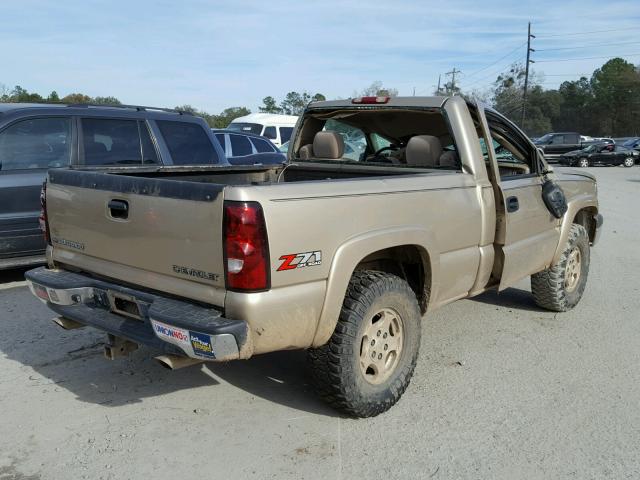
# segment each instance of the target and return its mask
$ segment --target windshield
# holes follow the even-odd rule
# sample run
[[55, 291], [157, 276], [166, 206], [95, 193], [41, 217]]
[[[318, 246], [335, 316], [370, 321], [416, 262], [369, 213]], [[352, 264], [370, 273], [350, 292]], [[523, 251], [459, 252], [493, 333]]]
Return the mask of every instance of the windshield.
[[640, 137], [638, 138], [632, 138], [624, 142], [622, 145], [628, 147], [632, 147], [636, 144], [635, 143], [640, 141]]
[[596, 150], [596, 145], [591, 145], [582, 150], [585, 152], [592, 152]]
[[254, 123], [233, 122], [226, 128], [229, 130], [238, 131], [260, 135], [262, 132], [263, 125]]

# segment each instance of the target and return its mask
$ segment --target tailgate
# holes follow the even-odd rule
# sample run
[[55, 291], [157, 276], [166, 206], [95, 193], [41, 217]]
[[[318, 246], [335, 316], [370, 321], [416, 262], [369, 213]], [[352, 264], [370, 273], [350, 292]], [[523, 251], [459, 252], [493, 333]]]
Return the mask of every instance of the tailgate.
[[222, 306], [224, 299], [224, 278], [222, 237], [223, 219], [223, 185], [68, 170], [50, 171], [46, 194], [49, 227], [53, 246], [53, 260], [134, 285], [138, 285]]

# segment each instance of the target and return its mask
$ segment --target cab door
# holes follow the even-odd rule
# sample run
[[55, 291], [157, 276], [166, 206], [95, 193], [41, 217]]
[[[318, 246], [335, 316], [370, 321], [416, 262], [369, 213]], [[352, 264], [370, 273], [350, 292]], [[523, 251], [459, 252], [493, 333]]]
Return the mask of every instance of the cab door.
[[[542, 185], [544, 180], [541, 171], [542, 164], [539, 160], [536, 148], [521, 131], [505, 118], [492, 111], [485, 112], [479, 107], [479, 115], [484, 138], [488, 149], [489, 163], [488, 168], [493, 169], [494, 189], [497, 193], [496, 232], [494, 246], [496, 254], [493, 276], [499, 279], [499, 290], [505, 289], [524, 277], [547, 268], [551, 263], [560, 235], [560, 221], [553, 216], [546, 207], [542, 198]], [[500, 156], [496, 156], [496, 148], [500, 148]]]

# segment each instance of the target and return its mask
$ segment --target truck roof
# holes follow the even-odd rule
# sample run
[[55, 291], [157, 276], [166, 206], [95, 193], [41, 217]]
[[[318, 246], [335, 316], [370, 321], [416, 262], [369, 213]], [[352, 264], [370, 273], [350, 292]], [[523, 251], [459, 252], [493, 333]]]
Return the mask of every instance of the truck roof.
[[[383, 103], [374, 103], [368, 104], [358, 103], [354, 103], [354, 98], [336, 100], [313, 102], [309, 104], [309, 108], [333, 108], [346, 107], [369, 106], [375, 106], [373, 105], [388, 107], [417, 107], [440, 108], [450, 96], [406, 96], [402, 97], [389, 97], [387, 101]], [[355, 96], [355, 101], [359, 98]], [[387, 98], [385, 97], [377, 97], [380, 98]]]

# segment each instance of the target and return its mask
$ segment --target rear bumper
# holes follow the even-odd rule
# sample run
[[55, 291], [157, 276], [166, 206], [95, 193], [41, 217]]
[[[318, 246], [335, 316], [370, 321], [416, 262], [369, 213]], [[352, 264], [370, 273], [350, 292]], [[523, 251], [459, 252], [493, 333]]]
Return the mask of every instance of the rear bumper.
[[250, 357], [249, 329], [246, 322], [224, 318], [221, 311], [187, 302], [125, 287], [77, 273], [40, 267], [27, 272], [25, 276], [33, 293], [59, 315], [139, 344], [143, 344], [168, 354], [181, 355], [201, 360], [221, 361]]

